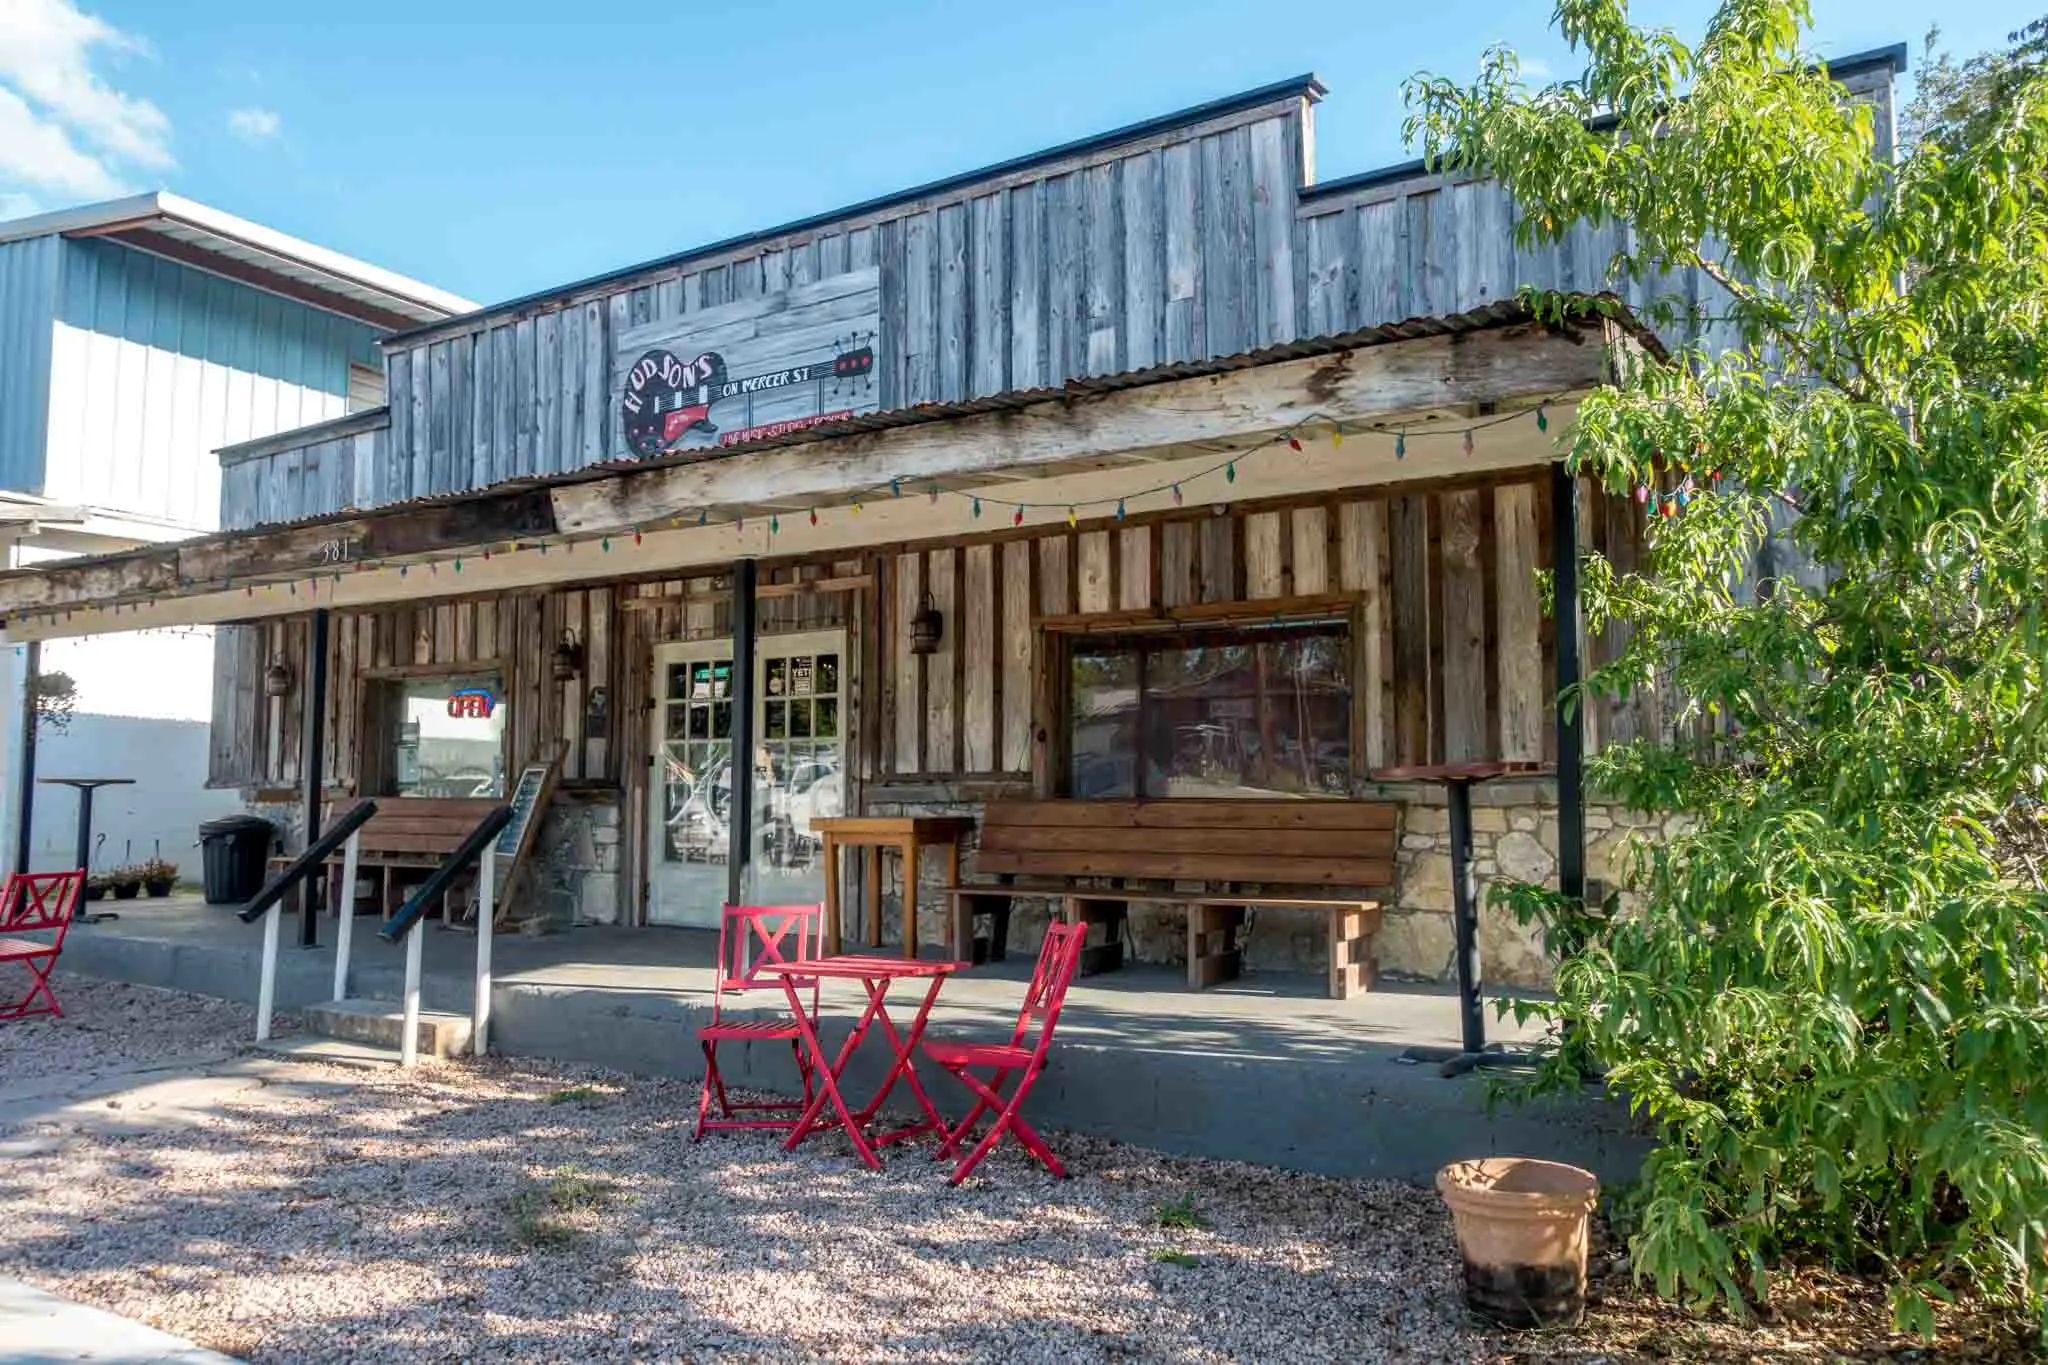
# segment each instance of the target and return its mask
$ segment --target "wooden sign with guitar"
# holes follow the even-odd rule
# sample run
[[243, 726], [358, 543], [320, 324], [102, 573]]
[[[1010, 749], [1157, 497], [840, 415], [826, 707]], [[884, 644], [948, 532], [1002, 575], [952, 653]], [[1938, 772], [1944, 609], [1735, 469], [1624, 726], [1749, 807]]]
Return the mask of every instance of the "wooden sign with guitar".
[[[622, 456], [640, 458], [731, 446], [795, 432], [880, 409], [887, 385], [889, 349], [883, 342], [879, 268], [867, 265], [781, 288], [694, 308], [681, 307], [686, 292], [671, 289], [654, 300], [654, 316], [620, 328], [612, 339], [611, 376], [615, 439]], [[701, 298], [712, 288], [708, 280], [686, 294]]]
[[813, 420], [823, 420], [828, 399], [835, 391], [869, 380], [876, 360], [871, 339], [847, 338], [829, 362], [788, 366], [737, 378], [730, 375], [725, 359], [718, 351], [706, 351], [685, 362], [668, 350], [649, 350], [638, 359], [627, 374], [622, 407], [623, 430], [629, 445], [642, 457], [673, 449], [691, 433], [718, 436], [720, 430], [711, 420], [712, 409], [723, 400], [764, 394], [798, 385], [820, 385], [820, 412]]

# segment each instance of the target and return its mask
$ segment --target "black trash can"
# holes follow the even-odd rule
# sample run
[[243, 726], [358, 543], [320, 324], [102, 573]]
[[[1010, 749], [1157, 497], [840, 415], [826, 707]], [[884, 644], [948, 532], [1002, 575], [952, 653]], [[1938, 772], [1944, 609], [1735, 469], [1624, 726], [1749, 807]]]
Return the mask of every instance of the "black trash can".
[[256, 895], [263, 887], [268, 859], [275, 840], [275, 830], [270, 821], [254, 815], [231, 815], [202, 823], [198, 830], [202, 848], [204, 896], [209, 904], [241, 904]]

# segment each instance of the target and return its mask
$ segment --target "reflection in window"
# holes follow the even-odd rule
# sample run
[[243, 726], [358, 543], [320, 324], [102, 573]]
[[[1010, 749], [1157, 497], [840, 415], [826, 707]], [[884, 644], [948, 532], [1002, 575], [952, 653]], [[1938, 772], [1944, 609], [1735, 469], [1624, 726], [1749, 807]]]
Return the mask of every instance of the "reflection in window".
[[1344, 796], [1349, 784], [1350, 685], [1346, 631], [1339, 626], [1248, 629], [1080, 643], [1071, 652], [1069, 737], [1070, 791], [1075, 798], [1172, 797]]
[[505, 794], [504, 732], [509, 713], [497, 690], [498, 680], [493, 674], [455, 677], [411, 679], [395, 685], [397, 707], [389, 713], [395, 732], [388, 736], [390, 760], [388, 791], [394, 795], [429, 797], [479, 797]]

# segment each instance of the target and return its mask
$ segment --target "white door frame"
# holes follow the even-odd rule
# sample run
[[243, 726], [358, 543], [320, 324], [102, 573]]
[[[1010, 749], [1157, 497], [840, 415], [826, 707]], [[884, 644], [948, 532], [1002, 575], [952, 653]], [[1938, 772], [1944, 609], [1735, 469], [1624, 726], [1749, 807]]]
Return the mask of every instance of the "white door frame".
[[[654, 702], [648, 719], [650, 764], [647, 797], [646, 847], [643, 851], [644, 897], [647, 924], [717, 927], [715, 904], [707, 915], [702, 911], [664, 914], [657, 874], [663, 865], [668, 813], [666, 808], [667, 782], [663, 764], [669, 696], [667, 689], [668, 670], [672, 665], [731, 660], [733, 640], [730, 636], [690, 641], [656, 643], [653, 647], [651, 693]], [[725, 863], [718, 863], [722, 882]]]
[[[661, 904], [655, 879], [662, 861], [660, 841], [666, 837], [666, 785], [659, 768], [666, 741], [667, 705], [667, 671], [670, 665], [733, 659], [733, 637], [724, 636], [690, 641], [659, 642], [653, 646], [651, 689], [654, 704], [649, 720], [649, 753], [653, 759], [647, 796], [647, 844], [642, 861], [647, 924], [679, 924], [694, 927], [716, 927], [716, 919], [703, 914], [657, 917]], [[840, 660], [837, 734], [830, 740], [837, 747], [841, 773], [845, 768], [851, 661], [846, 652], [849, 631], [844, 627], [756, 635], [753, 676], [749, 681], [752, 706], [750, 732], [757, 749], [765, 734], [767, 659], [834, 652]]]

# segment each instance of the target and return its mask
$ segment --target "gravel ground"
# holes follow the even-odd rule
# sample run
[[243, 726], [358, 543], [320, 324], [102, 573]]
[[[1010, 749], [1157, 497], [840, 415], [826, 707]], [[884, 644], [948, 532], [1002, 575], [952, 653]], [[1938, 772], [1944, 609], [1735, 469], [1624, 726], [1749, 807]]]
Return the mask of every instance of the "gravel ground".
[[[0, 1026], [0, 1088], [40, 1078], [151, 1067], [171, 1061], [230, 1056], [253, 1032], [253, 1010], [211, 998], [57, 974], [51, 984], [65, 1017], [38, 1016]], [[11, 976], [3, 985], [13, 991], [17, 980]]]
[[[990, 1159], [964, 1190], [951, 1189], [925, 1148], [897, 1149], [882, 1175], [869, 1174], [830, 1136], [789, 1156], [769, 1134], [723, 1134], [689, 1143], [694, 1085], [495, 1059], [478, 1066], [426, 1066], [409, 1075], [278, 1063], [271, 1084], [225, 1091], [198, 1122], [124, 1130], [46, 1113], [12, 1130], [15, 1152], [0, 1158], [0, 1271], [255, 1361], [503, 1360], [1218, 1361], [1824, 1360], [1865, 1351], [1781, 1325], [1767, 1336], [1721, 1325], [1710, 1332], [1616, 1284], [1585, 1330], [1511, 1337], [1480, 1328], [1464, 1315], [1450, 1223], [1429, 1191], [1180, 1159], [1075, 1136], [1049, 1135], [1078, 1177], [1056, 1183], [1014, 1151]], [[0, 1033], [0, 1089], [64, 1065], [80, 1075], [162, 1065], [181, 1051], [205, 1058], [249, 1033], [246, 1009], [75, 978], [58, 984], [72, 1018]]]
[[[1450, 1225], [1431, 1194], [1405, 1186], [1340, 1182], [1167, 1157], [1094, 1140], [1054, 1138], [1077, 1178], [1056, 1183], [1018, 1154], [998, 1153], [959, 1191], [915, 1144], [870, 1175], [830, 1136], [785, 1155], [770, 1134], [716, 1134], [691, 1144], [694, 1085], [495, 1059], [480, 1066], [425, 1067], [411, 1075], [292, 1065], [311, 1082], [227, 1095], [209, 1123], [136, 1133], [82, 1131], [0, 1163], [0, 1270], [218, 1349], [261, 1361], [496, 1360], [1228, 1361], [1345, 1360], [1477, 1361], [1498, 1358], [1498, 1341], [1463, 1315]], [[248, 1036], [247, 1010], [73, 978], [58, 985], [71, 1017], [6, 1034], [0, 1089], [46, 1050], [69, 1066], [117, 1069]]]

